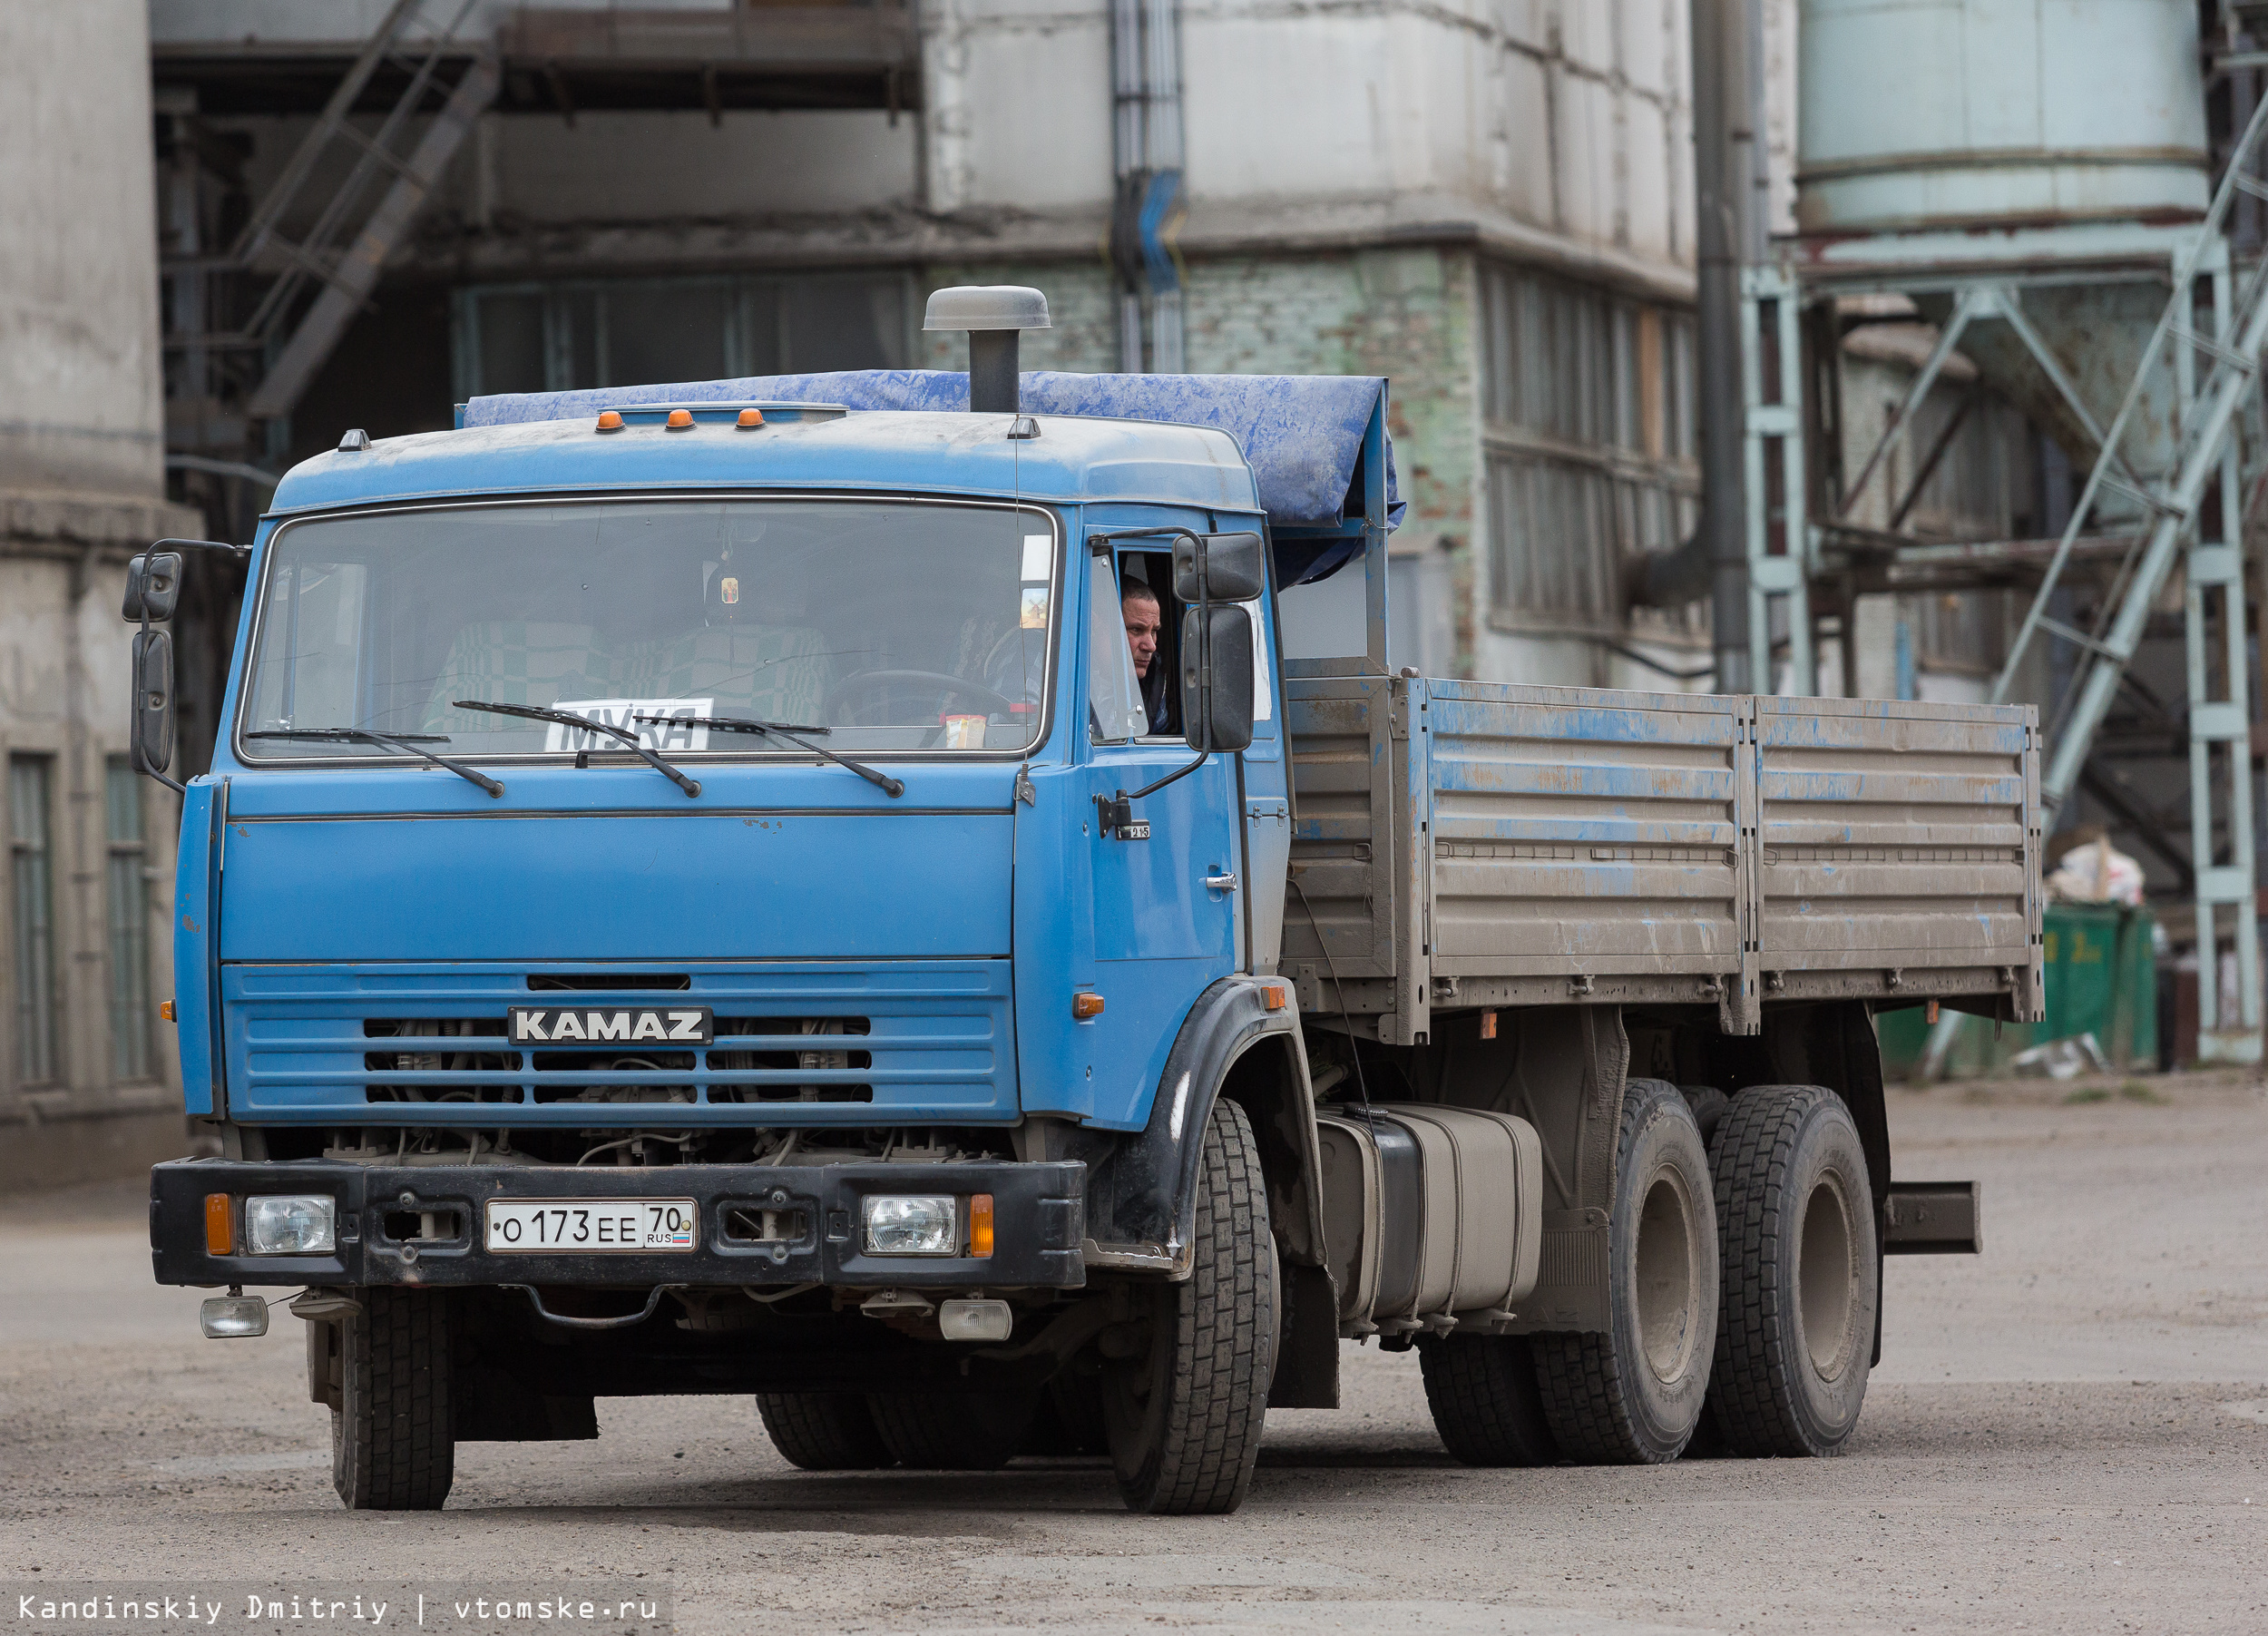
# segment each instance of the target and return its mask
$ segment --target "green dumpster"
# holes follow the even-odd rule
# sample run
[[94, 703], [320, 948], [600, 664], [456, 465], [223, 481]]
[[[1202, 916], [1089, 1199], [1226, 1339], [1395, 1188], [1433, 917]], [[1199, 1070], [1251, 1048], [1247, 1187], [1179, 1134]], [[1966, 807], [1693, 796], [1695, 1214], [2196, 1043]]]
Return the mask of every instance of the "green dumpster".
[[[2157, 1055], [2155, 921], [2148, 909], [2109, 905], [2051, 903], [2044, 915], [2045, 1020], [2038, 1024], [1996, 1024], [1989, 1020], [1962, 1014], [1961, 1026], [1947, 1059], [1947, 1073], [1957, 1078], [2004, 1072], [2010, 1058], [2034, 1044], [2090, 1033], [2116, 1068], [2154, 1070]], [[1924, 1053], [1930, 1032], [1924, 1007], [1880, 1014], [1877, 1020], [1885, 1073], [1893, 1079], [1911, 1076]]]

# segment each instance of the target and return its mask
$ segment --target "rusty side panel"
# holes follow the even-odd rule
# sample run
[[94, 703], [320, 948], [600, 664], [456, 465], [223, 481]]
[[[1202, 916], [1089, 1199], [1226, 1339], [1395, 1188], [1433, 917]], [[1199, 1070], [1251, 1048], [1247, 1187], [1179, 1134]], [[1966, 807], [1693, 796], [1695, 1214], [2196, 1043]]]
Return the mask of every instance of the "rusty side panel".
[[2032, 1009], [2038, 911], [2032, 711], [2028, 707], [1948, 706], [1892, 701], [1760, 698], [1755, 701], [1759, 804], [1757, 870], [1759, 954], [1768, 999], [1780, 972], [1863, 972], [1870, 993], [1941, 992], [1931, 973], [1984, 968], [2023, 1013]]

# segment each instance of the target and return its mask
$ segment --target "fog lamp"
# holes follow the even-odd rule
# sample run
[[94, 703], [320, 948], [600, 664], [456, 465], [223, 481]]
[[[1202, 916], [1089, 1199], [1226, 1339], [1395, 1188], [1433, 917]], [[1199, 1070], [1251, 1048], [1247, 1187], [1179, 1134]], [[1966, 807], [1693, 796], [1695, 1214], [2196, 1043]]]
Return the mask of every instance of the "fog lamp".
[[1012, 1337], [1014, 1315], [1006, 1301], [995, 1299], [964, 1298], [944, 1300], [938, 1310], [942, 1337], [954, 1341], [1005, 1341]]
[[229, 1296], [209, 1298], [201, 1303], [200, 1318], [201, 1334], [207, 1338], [248, 1338], [264, 1336], [268, 1328], [268, 1307], [263, 1298], [243, 1296], [240, 1286], [232, 1288]]
[[255, 1256], [327, 1254], [335, 1249], [335, 1201], [329, 1195], [288, 1195], [249, 1198], [244, 1204], [245, 1253]]
[[960, 1251], [954, 1197], [928, 1195], [872, 1195], [864, 1200], [865, 1246], [868, 1254], [906, 1256], [954, 1256]]

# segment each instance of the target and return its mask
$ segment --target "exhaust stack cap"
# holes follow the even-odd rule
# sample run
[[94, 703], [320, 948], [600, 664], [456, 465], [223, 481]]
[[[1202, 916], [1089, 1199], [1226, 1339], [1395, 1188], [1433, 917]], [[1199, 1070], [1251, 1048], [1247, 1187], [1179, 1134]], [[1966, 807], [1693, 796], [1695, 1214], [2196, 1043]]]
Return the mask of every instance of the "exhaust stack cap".
[[960, 286], [934, 290], [927, 300], [924, 330], [1012, 331], [1051, 328], [1046, 298], [1040, 289], [1018, 286]]
[[963, 330], [969, 333], [969, 408], [972, 413], [1018, 416], [1021, 411], [1019, 348], [1021, 331], [1051, 328], [1045, 295], [1037, 289], [1015, 286], [963, 286], [935, 290], [928, 299], [924, 326], [925, 330]]

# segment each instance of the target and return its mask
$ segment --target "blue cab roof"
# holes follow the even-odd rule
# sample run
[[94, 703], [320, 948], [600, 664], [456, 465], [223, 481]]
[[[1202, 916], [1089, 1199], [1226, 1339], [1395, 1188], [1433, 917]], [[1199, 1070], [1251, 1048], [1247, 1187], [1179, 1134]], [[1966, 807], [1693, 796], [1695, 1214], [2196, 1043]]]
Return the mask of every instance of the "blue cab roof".
[[[1038, 438], [1009, 440], [1009, 416], [967, 414], [966, 375], [943, 371], [863, 371], [475, 397], [464, 408], [461, 430], [385, 439], [362, 452], [319, 455], [287, 474], [271, 505], [276, 514], [418, 497], [621, 488], [875, 487], [1067, 501], [1134, 500], [1266, 514], [1278, 528], [1341, 529], [1368, 427], [1383, 416], [1386, 384], [1383, 377], [1025, 374], [1021, 401], [1041, 427]], [[696, 426], [673, 432], [642, 414], [618, 433], [596, 431], [601, 412], [657, 403], [697, 407]], [[777, 406], [762, 428], [741, 430], [732, 414], [743, 404]], [[1389, 444], [1386, 479], [1389, 526], [1402, 516]]]

